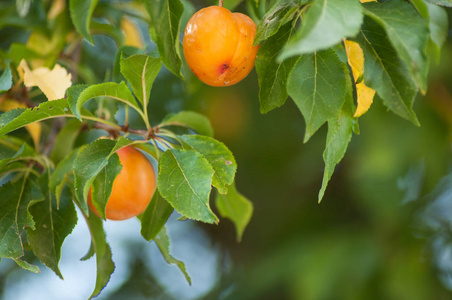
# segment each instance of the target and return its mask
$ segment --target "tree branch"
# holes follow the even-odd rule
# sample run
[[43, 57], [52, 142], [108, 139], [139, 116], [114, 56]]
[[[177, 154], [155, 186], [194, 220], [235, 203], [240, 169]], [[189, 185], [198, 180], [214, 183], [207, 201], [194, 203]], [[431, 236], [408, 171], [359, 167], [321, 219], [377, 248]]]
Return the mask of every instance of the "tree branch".
[[158, 132], [158, 128], [151, 128], [151, 130], [150, 131], [146, 130], [141, 130], [131, 129], [126, 125], [120, 127], [120, 130], [107, 124], [96, 122], [95, 122], [93, 126], [94, 128], [101, 129], [105, 131], [111, 136], [116, 139], [120, 137], [120, 132], [129, 133], [142, 136], [145, 140], [153, 139], [155, 138], [155, 134]]

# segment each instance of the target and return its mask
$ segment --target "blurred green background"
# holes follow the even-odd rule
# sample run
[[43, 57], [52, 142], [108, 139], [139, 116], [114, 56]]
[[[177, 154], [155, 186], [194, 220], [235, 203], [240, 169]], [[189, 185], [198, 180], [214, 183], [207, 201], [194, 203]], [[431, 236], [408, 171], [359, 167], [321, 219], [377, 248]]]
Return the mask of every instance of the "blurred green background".
[[[321, 204], [316, 203], [324, 168], [322, 157], [326, 136], [326, 127], [322, 128], [307, 144], [303, 144], [304, 120], [290, 98], [283, 107], [264, 115], [259, 113], [257, 76], [254, 71], [242, 82], [232, 87], [214, 88], [204, 85], [187, 70], [185, 83], [166, 70], [161, 71], [152, 90], [149, 112], [152, 123], [157, 123], [168, 113], [187, 109], [204, 113], [212, 121], [216, 138], [224, 142], [233, 152], [238, 163], [237, 188], [254, 203], [254, 213], [241, 243], [236, 243], [235, 230], [231, 222], [223, 219], [218, 226], [178, 220], [173, 215], [168, 224], [174, 256], [186, 263], [193, 282], [192, 288], [186, 284], [182, 275], [175, 267], [166, 265], [153, 244], [145, 242], [139, 235], [139, 223], [135, 219], [122, 224], [108, 221], [106, 227], [116, 266], [111, 282], [98, 298], [105, 299], [452, 299], [452, 182], [451, 161], [452, 113], [452, 44], [450, 36], [443, 50], [440, 65], [431, 60], [429, 93], [417, 97], [414, 109], [422, 126], [417, 127], [391, 113], [379, 102], [374, 103], [368, 112], [359, 119], [360, 135], [354, 135], [344, 159], [337, 167]], [[66, 280], [62, 281], [42, 266], [42, 274], [30, 274], [4, 259], [0, 265], [0, 296], [4, 299], [82, 299], [90, 295], [95, 279], [94, 261], [78, 262], [89, 246], [89, 233], [80, 223], [64, 245], [61, 268]], [[93, 80], [100, 82], [111, 79], [118, 48], [111, 38], [95, 35], [95, 46], [83, 42], [80, 65], [88, 68]], [[25, 41], [30, 32], [19, 27], [4, 27], [0, 32], [0, 46], [4, 54], [13, 41]], [[192, 11], [206, 5], [206, 1], [183, 2]], [[143, 22], [138, 21], [146, 44], [153, 49]], [[246, 12], [246, 4], [242, 3], [237, 10]]]

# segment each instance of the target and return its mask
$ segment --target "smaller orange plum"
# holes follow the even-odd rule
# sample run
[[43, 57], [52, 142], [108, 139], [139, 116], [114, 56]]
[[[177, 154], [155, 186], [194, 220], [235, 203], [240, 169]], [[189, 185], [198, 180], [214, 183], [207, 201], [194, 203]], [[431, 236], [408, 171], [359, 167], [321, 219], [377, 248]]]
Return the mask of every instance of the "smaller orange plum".
[[239, 82], [249, 74], [253, 68], [256, 56], [259, 46], [253, 46], [254, 39], [256, 34], [256, 24], [247, 16], [240, 13], [231, 13], [228, 9], [217, 6], [212, 6], [202, 9], [195, 13], [190, 19], [186, 26], [183, 41], [183, 47], [184, 55], [188, 65], [192, 71], [200, 80], [209, 85], [214, 86], [227, 86], [235, 84]]
[[[131, 146], [127, 146], [117, 151], [122, 168], [119, 175], [115, 178], [110, 196], [106, 205], [106, 218], [112, 220], [125, 220], [136, 216], [144, 212], [144, 211], [151, 200], [156, 188], [156, 179], [155, 172], [151, 163], [140, 151]], [[98, 215], [99, 215], [91, 200], [91, 188], [88, 194], [88, 206]]]

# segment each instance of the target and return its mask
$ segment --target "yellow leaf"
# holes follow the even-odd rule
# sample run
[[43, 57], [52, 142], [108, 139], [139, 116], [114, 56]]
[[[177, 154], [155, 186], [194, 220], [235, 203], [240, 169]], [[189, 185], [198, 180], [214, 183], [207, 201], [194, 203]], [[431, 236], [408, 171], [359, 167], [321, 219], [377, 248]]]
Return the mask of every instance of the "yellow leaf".
[[132, 46], [139, 48], [143, 48], [143, 43], [139, 30], [135, 24], [128, 19], [126, 18], [122, 18], [121, 23], [121, 28], [125, 35], [125, 45]]
[[56, 64], [52, 70], [42, 67], [37, 68], [32, 71], [29, 68], [25, 60], [22, 60], [18, 68], [20, 75], [23, 71], [24, 84], [28, 87], [37, 86], [46, 96], [50, 100], [54, 100], [64, 98], [65, 93], [67, 89], [72, 85], [71, 78], [71, 74], [67, 73], [66, 69], [57, 64]]
[[8, 99], [6, 99], [0, 102], [0, 111], [5, 112], [15, 109], [20, 108], [26, 108], [26, 106], [16, 100]]
[[[32, 138], [35, 145], [36, 149], [39, 149], [39, 143], [41, 135], [41, 124], [39, 123], [31, 123], [33, 124], [26, 125], [25, 128], [29, 133]], [[6, 99], [0, 102], [0, 111], [9, 111], [18, 108], [27, 108], [24, 104], [12, 99]]]
[[361, 76], [364, 70], [364, 58], [363, 51], [359, 45], [358, 43], [352, 41], [346, 40], [344, 40], [345, 45], [345, 49], [348, 57], [348, 62], [352, 70], [355, 81]]
[[41, 56], [45, 56], [48, 55], [53, 51], [54, 47], [50, 38], [44, 34], [37, 31], [33, 31], [30, 35], [27, 41], [26, 46], [31, 50], [41, 55]]
[[35, 31], [30, 34], [26, 44], [27, 48], [39, 54], [41, 58], [35, 58], [29, 61], [32, 68], [36, 68], [44, 66], [47, 60], [42, 57], [48, 57], [53, 50], [54, 46], [51, 40], [44, 34], [37, 31]]
[[354, 117], [359, 117], [365, 113], [370, 107], [373, 102], [373, 98], [375, 94], [375, 90], [365, 85], [364, 82], [360, 82], [362, 83], [356, 84], [356, 85], [358, 104], [358, 106], [354, 114]]
[[41, 135], [41, 130], [42, 128], [40, 123], [31, 123], [33, 124], [26, 125], [25, 128], [29, 133], [33, 140], [36, 149], [39, 150], [39, 143]]
[[66, 1], [64, 0], [54, 0], [48, 13], [47, 17], [49, 20], [53, 20], [54, 19], [65, 9], [66, 5]]
[[350, 65], [356, 85], [357, 97], [358, 105], [353, 117], [358, 117], [362, 115], [367, 112], [373, 102], [373, 98], [375, 94], [375, 90], [367, 86], [366, 86], [364, 82], [356, 83], [360, 77], [363, 75], [364, 69], [364, 58], [363, 51], [358, 43], [352, 41], [344, 40], [345, 47], [348, 59], [348, 64]]

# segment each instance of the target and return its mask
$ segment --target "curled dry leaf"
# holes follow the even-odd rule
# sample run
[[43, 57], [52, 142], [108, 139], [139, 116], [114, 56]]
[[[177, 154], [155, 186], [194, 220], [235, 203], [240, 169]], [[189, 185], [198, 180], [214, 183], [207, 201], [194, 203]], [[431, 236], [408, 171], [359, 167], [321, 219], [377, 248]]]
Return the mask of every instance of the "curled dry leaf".
[[22, 60], [18, 68], [19, 75], [23, 78], [25, 86], [29, 87], [36, 86], [44, 93], [49, 100], [55, 100], [63, 98], [67, 89], [72, 85], [71, 74], [68, 74], [67, 70], [60, 65], [56, 64], [52, 70], [44, 67], [40, 67], [33, 70], [30, 70], [25, 60]]
[[373, 98], [375, 94], [375, 90], [365, 85], [364, 81], [359, 81], [363, 74], [364, 70], [364, 58], [363, 51], [358, 43], [344, 39], [345, 47], [348, 59], [348, 63], [351, 67], [355, 83], [356, 83], [357, 98], [358, 106], [354, 114], [354, 117], [358, 117], [364, 114], [370, 107], [373, 101]]

